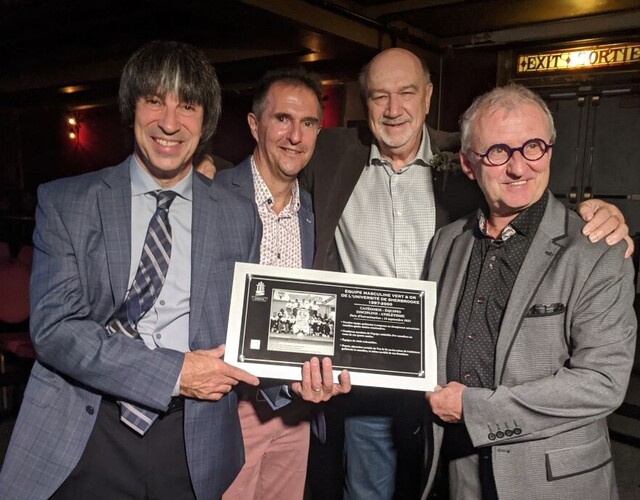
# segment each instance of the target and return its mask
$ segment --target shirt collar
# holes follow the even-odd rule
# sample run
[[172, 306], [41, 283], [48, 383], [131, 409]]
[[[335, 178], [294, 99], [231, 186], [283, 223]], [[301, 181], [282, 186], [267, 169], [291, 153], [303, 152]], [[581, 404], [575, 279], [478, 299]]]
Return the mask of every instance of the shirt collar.
[[[530, 238], [535, 234], [544, 214], [549, 197], [549, 193], [546, 189], [542, 197], [532, 205], [521, 211], [502, 231], [498, 239], [506, 241], [517, 233]], [[487, 237], [486, 229], [488, 208], [485, 206], [478, 211], [478, 227], [483, 235]]]
[[[418, 165], [428, 167], [431, 159], [433, 155], [426, 125], [423, 125], [422, 130], [422, 139], [415, 158], [404, 167], [401, 171], [412, 165]], [[371, 146], [369, 158], [367, 166], [372, 165], [388, 165], [391, 163], [382, 156], [377, 141], [374, 140]]]
[[[132, 196], [138, 196], [163, 189], [143, 167], [141, 166], [136, 157], [132, 154], [129, 165], [131, 184], [131, 188]], [[169, 189], [175, 192], [181, 197], [192, 202], [193, 178], [193, 173], [191, 170], [190, 173]], [[192, 169], [191, 165], [189, 168]]]
[[[255, 201], [258, 206], [265, 205], [270, 208], [273, 203], [273, 197], [269, 189], [257, 168], [253, 155], [251, 155], [251, 164], [254, 183], [255, 197]], [[295, 179], [292, 188], [292, 194], [291, 199], [287, 206], [284, 208], [283, 213], [297, 213], [300, 207], [299, 185], [297, 179]]]

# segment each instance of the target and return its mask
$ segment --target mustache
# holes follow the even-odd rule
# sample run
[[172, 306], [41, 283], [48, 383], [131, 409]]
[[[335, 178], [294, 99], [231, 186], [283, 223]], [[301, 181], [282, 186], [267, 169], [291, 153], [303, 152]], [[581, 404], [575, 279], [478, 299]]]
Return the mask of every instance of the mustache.
[[405, 117], [401, 117], [403, 118], [397, 118], [393, 119], [383, 118], [380, 119], [380, 123], [383, 125], [400, 125], [406, 123], [411, 123], [412, 119]]

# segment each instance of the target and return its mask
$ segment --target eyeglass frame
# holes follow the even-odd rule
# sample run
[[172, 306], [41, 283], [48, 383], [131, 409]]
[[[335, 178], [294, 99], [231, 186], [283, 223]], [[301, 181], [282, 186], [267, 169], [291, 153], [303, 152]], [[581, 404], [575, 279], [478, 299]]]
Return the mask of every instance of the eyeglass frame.
[[[521, 156], [527, 160], [532, 161], [536, 161], [541, 159], [555, 144], [549, 144], [541, 138], [533, 138], [526, 141], [519, 147], [513, 148], [506, 144], [500, 143], [491, 145], [483, 154], [473, 151], [471, 151], [482, 159], [486, 160], [487, 167], [495, 167], [502, 166], [509, 162], [513, 155], [516, 151], [520, 152]], [[541, 143], [544, 147], [542, 154], [537, 158], [533, 159], [527, 157], [524, 153], [524, 147], [533, 142]], [[497, 147], [501, 147], [509, 153], [507, 158], [504, 162], [496, 164], [488, 158], [490, 151]]]

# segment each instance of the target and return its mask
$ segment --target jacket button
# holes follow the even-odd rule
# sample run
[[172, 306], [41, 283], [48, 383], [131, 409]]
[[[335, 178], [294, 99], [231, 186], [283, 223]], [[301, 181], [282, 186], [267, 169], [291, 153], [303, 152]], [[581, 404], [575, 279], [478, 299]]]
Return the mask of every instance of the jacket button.
[[507, 430], [506, 429], [505, 434], [507, 437], [511, 437], [513, 435], [513, 431], [511, 430]]
[[89, 415], [93, 415], [95, 410], [94, 409], [92, 406], [86, 406], [85, 410]]
[[498, 431], [496, 434], [496, 437], [500, 439], [502, 439], [504, 437], [504, 433], [502, 431]]
[[488, 435], [488, 439], [492, 441], [496, 439], [496, 435], [492, 433], [489, 433]]
[[516, 427], [513, 431], [514, 435], [516, 435], [516, 436], [521, 434], [522, 432], [522, 430], [520, 428]]

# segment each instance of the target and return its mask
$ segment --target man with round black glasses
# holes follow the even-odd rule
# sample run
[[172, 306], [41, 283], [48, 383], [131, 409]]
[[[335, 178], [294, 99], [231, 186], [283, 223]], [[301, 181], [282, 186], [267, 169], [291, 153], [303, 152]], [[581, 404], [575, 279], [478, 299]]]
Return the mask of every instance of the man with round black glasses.
[[633, 363], [637, 324], [632, 305], [634, 293], [632, 264], [623, 257], [627, 245], [590, 244], [581, 234], [584, 222], [560, 203], [547, 189], [555, 134], [552, 116], [541, 98], [523, 86], [511, 85], [495, 89], [475, 100], [461, 120], [462, 141], [461, 162], [464, 173], [479, 184], [487, 203], [475, 213], [436, 232], [429, 255], [428, 279], [438, 282], [438, 306], [435, 323], [438, 349], [438, 386], [426, 395], [434, 418], [435, 457], [424, 499], [433, 483], [438, 456], [448, 470], [450, 499], [618, 499], [606, 419], [623, 401]]
[[517, 150], [526, 160], [535, 161], [541, 159], [548, 150], [553, 147], [553, 144], [548, 144], [542, 139], [537, 138], [528, 140], [522, 146], [512, 148], [505, 144], [495, 144], [488, 149], [485, 153], [474, 153], [485, 160], [490, 166], [501, 166], [508, 162]]

